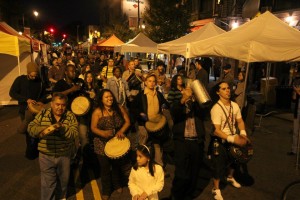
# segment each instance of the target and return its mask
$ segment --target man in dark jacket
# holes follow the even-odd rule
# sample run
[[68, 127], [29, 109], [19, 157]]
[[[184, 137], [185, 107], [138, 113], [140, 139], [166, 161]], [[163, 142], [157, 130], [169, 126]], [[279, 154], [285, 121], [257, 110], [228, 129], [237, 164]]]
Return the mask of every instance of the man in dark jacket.
[[37, 145], [37, 140], [31, 138], [26, 130], [28, 125], [33, 119], [35, 113], [33, 113], [27, 109], [28, 105], [36, 105], [40, 101], [46, 103], [46, 97], [45, 88], [44, 88], [41, 80], [38, 76], [39, 73], [37, 64], [33, 62], [27, 63], [27, 75], [22, 75], [16, 78], [11, 87], [9, 93], [12, 98], [17, 100], [19, 105], [19, 115], [22, 121], [21, 125], [18, 129], [18, 132], [26, 134], [26, 143], [27, 145], [25, 154], [28, 159], [34, 159], [38, 156]]
[[167, 124], [166, 119], [162, 112], [162, 110], [168, 107], [168, 103], [160, 92], [156, 90], [156, 84], [157, 82], [156, 75], [153, 73], [147, 75], [145, 82], [145, 89], [138, 94], [135, 98], [133, 102], [134, 107], [133, 111], [138, 123], [139, 127], [139, 144], [145, 144], [150, 141], [154, 145], [155, 155], [155, 161], [159, 164], [163, 166], [162, 155], [161, 147], [164, 142], [166, 142], [169, 136], [167, 129]]
[[173, 129], [174, 152], [175, 172], [175, 176], [173, 180], [172, 189], [172, 199], [179, 200], [183, 199], [188, 200], [194, 199], [194, 194], [196, 189], [199, 170], [203, 161], [204, 151], [205, 131], [203, 121], [200, 116], [202, 116], [202, 111], [197, 103], [193, 100], [192, 95], [192, 90], [189, 88], [185, 88], [182, 93], [183, 95], [180, 101], [173, 103], [170, 109], [173, 119], [174, 124]]

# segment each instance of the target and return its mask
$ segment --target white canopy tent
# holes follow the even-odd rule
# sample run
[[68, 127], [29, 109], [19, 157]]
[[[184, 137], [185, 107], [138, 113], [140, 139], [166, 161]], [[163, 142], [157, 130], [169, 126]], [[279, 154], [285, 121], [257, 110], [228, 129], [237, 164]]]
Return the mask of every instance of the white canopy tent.
[[269, 12], [268, 11], [263, 14], [235, 29], [223, 34], [205, 40], [193, 42], [190, 43], [190, 47], [186, 52], [190, 57], [207, 56], [214, 56], [227, 57], [243, 61], [249, 63], [249, 62], [284, 61], [300, 61], [300, 33], [297, 29], [293, 28]]
[[[235, 29], [221, 35], [206, 39], [202, 41], [190, 43], [190, 47], [187, 51], [187, 53], [190, 57], [205, 56], [214, 56], [227, 57], [247, 62], [247, 66], [246, 77], [248, 77], [249, 69], [249, 62], [271, 62], [294, 61], [300, 61], [300, 33], [297, 29], [293, 28], [269, 12], [268, 11], [263, 14]], [[265, 94], [267, 93], [269, 88], [268, 84], [269, 78], [269, 74], [267, 74], [266, 85], [266, 90]], [[270, 73], [270, 63], [266, 72]], [[246, 83], [245, 85], [245, 91], [246, 89]], [[267, 102], [267, 96], [265, 98]]]
[[128, 42], [124, 44], [120, 45], [114, 47], [114, 51], [117, 52], [123, 53], [127, 52], [131, 52], [148, 53], [156, 53], [157, 51], [157, 44], [145, 35], [143, 33], [139, 33], [137, 36]]
[[218, 35], [225, 33], [227, 31], [225, 31], [214, 24], [214, 23], [210, 22], [201, 28], [196, 31], [179, 38], [165, 43], [158, 44], [157, 49], [158, 47], [158, 53], [169, 54], [174, 54], [181, 55], [187, 58], [191, 58], [189, 55], [189, 47], [190, 43], [196, 41], [200, 42], [205, 39]]

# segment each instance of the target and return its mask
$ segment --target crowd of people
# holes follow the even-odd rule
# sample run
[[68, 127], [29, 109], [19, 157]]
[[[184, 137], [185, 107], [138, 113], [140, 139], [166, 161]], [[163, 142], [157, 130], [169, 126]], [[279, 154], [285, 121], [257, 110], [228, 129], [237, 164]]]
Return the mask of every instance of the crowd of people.
[[[223, 176], [227, 177], [227, 181], [237, 188], [242, 187], [234, 178], [234, 169], [240, 164], [232, 159], [226, 147], [233, 144], [241, 147], [250, 142], [247, 135], [241, 113], [242, 103], [236, 103], [231, 99], [234, 93], [238, 96], [243, 95], [243, 83], [239, 84], [236, 91], [233, 91], [233, 78], [230, 65], [224, 66], [224, 74], [212, 90], [212, 106], [203, 106], [196, 101], [194, 90], [190, 89], [189, 81], [198, 80], [208, 89], [209, 77], [202, 60], [197, 59], [191, 75], [181, 69], [172, 77], [167, 77], [165, 64], [162, 60], [157, 62], [154, 69], [143, 71], [138, 58], [131, 59], [125, 66], [121, 56], [107, 58], [105, 54], [90, 55], [86, 57], [80, 53], [75, 56], [60, 54], [52, 54], [50, 67], [39, 66], [34, 62], [30, 62], [27, 66], [27, 74], [16, 78], [10, 90], [10, 95], [19, 102], [19, 113], [22, 123], [19, 131], [26, 134], [27, 142], [26, 158], [32, 159], [39, 158], [41, 173], [41, 199], [65, 199], [70, 171], [72, 162], [88, 162], [90, 156], [95, 156], [99, 164], [101, 173], [102, 199], [108, 199], [114, 191], [121, 193], [124, 187], [128, 186], [133, 200], [158, 199], [158, 193], [164, 188], [164, 174], [170, 157], [175, 167], [175, 172], [172, 186], [171, 199], [194, 199], [200, 166], [204, 164], [205, 152], [210, 155], [213, 177], [213, 188], [212, 192], [215, 199], [223, 199], [220, 191], [219, 184]], [[107, 144], [113, 140], [124, 141], [126, 137], [130, 139], [130, 147], [121, 155], [107, 155]], [[211, 131], [211, 142], [218, 141], [218, 150], [213, 143], [209, 150], [205, 150], [205, 134]], [[204, 121], [211, 117], [212, 131], [205, 129]], [[242, 82], [245, 75], [241, 73], [238, 78]], [[181, 58], [177, 62], [182, 65]], [[94, 154], [89, 153], [92, 148]], [[166, 150], [167, 145], [172, 146]]]

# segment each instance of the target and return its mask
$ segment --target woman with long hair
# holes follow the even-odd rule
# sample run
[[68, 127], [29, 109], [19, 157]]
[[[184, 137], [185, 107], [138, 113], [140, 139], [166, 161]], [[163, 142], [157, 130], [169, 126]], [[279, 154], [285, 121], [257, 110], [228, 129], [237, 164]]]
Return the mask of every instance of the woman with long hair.
[[143, 199], [154, 200], [158, 200], [158, 193], [163, 189], [164, 183], [164, 174], [163, 170], [161, 166], [155, 163], [153, 154], [153, 150], [149, 147], [145, 145], [138, 145], [136, 152], [136, 157], [137, 161], [135, 165], [132, 167], [131, 172], [129, 178], [128, 186], [133, 200]]
[[125, 134], [128, 129], [130, 125], [130, 121], [127, 113], [123, 107], [118, 104], [114, 96], [111, 91], [107, 89], [104, 89], [99, 93], [98, 106], [94, 111], [92, 115], [91, 128], [92, 132], [95, 134], [94, 143], [94, 151], [96, 154], [100, 165], [101, 171], [101, 178], [103, 199], [109, 199], [109, 198], [113, 191], [113, 189], [120, 193], [122, 192], [122, 187], [126, 186], [131, 167], [130, 158], [124, 155], [122, 158], [114, 160], [110, 159], [104, 152], [104, 148], [107, 142], [114, 137], [116, 137], [121, 140], [125, 138]]
[[182, 91], [183, 91], [185, 87], [184, 78], [182, 75], [178, 75], [178, 74], [174, 76], [171, 81], [171, 88], [169, 92], [168, 97], [167, 99], [171, 106], [175, 101], [180, 101], [180, 100], [182, 97]]

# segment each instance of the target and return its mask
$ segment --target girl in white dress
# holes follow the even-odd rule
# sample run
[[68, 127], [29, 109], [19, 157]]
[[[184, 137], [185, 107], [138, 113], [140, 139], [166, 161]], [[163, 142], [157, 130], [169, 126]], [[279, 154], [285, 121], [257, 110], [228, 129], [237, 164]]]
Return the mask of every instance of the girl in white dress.
[[137, 163], [133, 167], [130, 174], [128, 186], [133, 200], [158, 200], [158, 193], [163, 189], [164, 183], [164, 173], [162, 167], [159, 165], [154, 163], [154, 159], [149, 147], [145, 145], [139, 145], [137, 148], [136, 155]]

